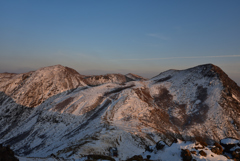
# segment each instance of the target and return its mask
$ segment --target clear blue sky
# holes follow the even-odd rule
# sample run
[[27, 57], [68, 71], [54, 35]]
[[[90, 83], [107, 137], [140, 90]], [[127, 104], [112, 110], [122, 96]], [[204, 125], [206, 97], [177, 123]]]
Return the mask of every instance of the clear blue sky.
[[146, 77], [152, 77], [168, 69], [183, 69], [206, 63], [212, 63], [220, 67], [233, 79], [240, 85], [240, 0], [234, 0], [146, 0], [69, 0], [14, 0], [0, 0], [0, 72], [26, 72], [30, 70], [35, 70], [41, 67], [59, 64], [73, 68], [82, 74], [95, 74], [118, 73], [126, 74], [130, 72]]

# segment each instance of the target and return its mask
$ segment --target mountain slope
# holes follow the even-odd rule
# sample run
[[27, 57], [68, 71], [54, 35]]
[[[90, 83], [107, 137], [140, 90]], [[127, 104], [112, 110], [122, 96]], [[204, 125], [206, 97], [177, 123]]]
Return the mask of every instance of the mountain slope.
[[[91, 154], [99, 154], [108, 155], [110, 147], [118, 147], [120, 158], [124, 159], [130, 156], [144, 152], [147, 145], [153, 145], [161, 139], [170, 145], [177, 138], [183, 140], [191, 140], [202, 138], [209, 142], [218, 141], [226, 137], [232, 137], [240, 139], [239, 130], [240, 121], [239, 117], [240, 101], [240, 91], [238, 86], [218, 67], [211, 64], [207, 64], [184, 70], [168, 70], [149, 80], [143, 81], [131, 81], [124, 79], [110, 79], [110, 81], [97, 81], [103, 79], [102, 76], [88, 79], [75, 72], [69, 73], [54, 67], [55, 70], [48, 68], [43, 70], [47, 73], [57, 72], [60, 76], [55, 76], [52, 80], [58, 80], [57, 86], [58, 92], [53, 91], [50, 97], [43, 97], [44, 101], [38, 102], [32, 105], [21, 100], [36, 100], [23, 93], [22, 97], [17, 97], [20, 92], [13, 93], [15, 88], [13, 84], [17, 82], [18, 86], [23, 82], [23, 75], [12, 75], [6, 74], [1, 77], [0, 88], [2, 91], [0, 99], [0, 143], [13, 145], [12, 147], [18, 155], [38, 157], [49, 156], [53, 153], [58, 156], [69, 157]], [[34, 72], [27, 73], [27, 83], [22, 83], [25, 86], [15, 91], [27, 92], [32, 90], [35, 94], [35, 89], [27, 86], [40, 80], [44, 88], [48, 82], [38, 76], [41, 70], [37, 74]], [[66, 79], [76, 83], [63, 87], [63, 83]], [[37, 101], [41, 97], [37, 97]]]

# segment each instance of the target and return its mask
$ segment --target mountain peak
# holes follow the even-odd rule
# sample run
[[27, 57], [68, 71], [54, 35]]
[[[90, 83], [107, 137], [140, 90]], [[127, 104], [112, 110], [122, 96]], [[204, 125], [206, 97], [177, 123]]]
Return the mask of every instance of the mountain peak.
[[85, 85], [84, 81], [82, 77], [78, 72], [73, 69], [59, 65], [53, 65], [55, 66], [44, 67], [32, 72], [14, 75], [13, 77], [8, 76], [7, 78], [5, 75], [5, 81], [0, 83], [0, 91], [2, 91], [9, 96], [10, 96], [18, 103], [25, 106], [30, 107], [34, 107], [40, 104], [50, 97], [62, 92]]
[[72, 74], [76, 74], [80, 75], [77, 71], [71, 68], [64, 66], [63, 66], [59, 64], [57, 65], [55, 65], [41, 68], [36, 71], [47, 72], [47, 71], [52, 72], [59, 72], [59, 73], [64, 71], [66, 75], [67, 74], [69, 74], [67, 73]]

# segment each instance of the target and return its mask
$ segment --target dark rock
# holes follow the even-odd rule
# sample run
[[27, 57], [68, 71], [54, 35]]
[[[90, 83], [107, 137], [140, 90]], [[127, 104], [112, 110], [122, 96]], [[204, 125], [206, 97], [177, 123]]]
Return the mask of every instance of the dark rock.
[[14, 156], [14, 152], [10, 149], [10, 146], [4, 147], [1, 145], [0, 148], [0, 161], [19, 161], [19, 159]]
[[52, 153], [50, 156], [51, 157], [56, 158], [56, 155]]
[[151, 155], [147, 155], [147, 156], [148, 161], [151, 157]]
[[220, 144], [216, 142], [214, 145], [216, 146], [210, 150], [212, 151], [212, 152], [218, 155], [221, 155], [223, 153], [223, 149], [221, 145]]
[[153, 150], [150, 146], [146, 146], [145, 151], [153, 152]]
[[218, 147], [223, 150], [222, 146], [218, 143], [216, 142], [213, 144], [217, 147]]
[[[208, 144], [206, 142], [206, 138], [200, 137], [201, 136], [196, 136], [195, 139], [198, 143], [196, 143], [197, 146], [199, 142], [201, 146], [202, 144], [203, 148], [207, 146]], [[205, 97], [204, 96], [201, 96], [201, 97]], [[205, 98], [204, 99], [202, 98], [204, 101]], [[200, 90], [199, 92], [201, 92]], [[200, 97], [200, 96], [199, 96], [199, 97]]]
[[233, 151], [232, 154], [233, 158], [238, 159], [240, 159], [240, 149], [237, 149]]
[[181, 149], [181, 156], [183, 161], [191, 161], [192, 160], [192, 156], [190, 151], [187, 149]]
[[206, 151], [205, 153], [202, 149], [199, 153], [201, 155], [205, 157], [207, 156]]
[[206, 147], [208, 144], [204, 141], [200, 141], [200, 144], [204, 147]]
[[140, 155], [136, 155], [126, 160], [127, 161], [143, 161], [143, 157]]
[[159, 141], [156, 145], [156, 149], [158, 150], [162, 150], [165, 146], [165, 143], [163, 141]]
[[191, 153], [196, 155], [198, 153], [195, 151], [191, 151]]
[[202, 146], [200, 147], [195, 147], [196, 150], [203, 149], [205, 148]]
[[220, 144], [224, 147], [224, 151], [227, 152], [231, 152], [231, 149], [237, 145], [235, 144], [226, 144], [224, 145]]
[[[239, 143], [234, 144], [236, 143], [226, 143], [222, 141], [224, 140], [223, 138], [220, 142], [221, 146], [224, 147], [224, 152], [231, 153], [232, 153], [231, 150], [231, 149], [237, 145]], [[231, 139], [235, 140], [237, 139], [229, 138], [225, 138], [227, 139]]]

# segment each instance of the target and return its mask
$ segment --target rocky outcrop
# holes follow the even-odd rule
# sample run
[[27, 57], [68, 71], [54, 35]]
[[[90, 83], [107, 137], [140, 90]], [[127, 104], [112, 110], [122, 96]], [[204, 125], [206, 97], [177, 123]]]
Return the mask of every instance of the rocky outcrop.
[[216, 154], [219, 155], [221, 155], [223, 153], [223, 149], [221, 145], [219, 143], [215, 142], [214, 145], [215, 147], [212, 148], [211, 151]]
[[7, 147], [2, 146], [2, 144], [0, 144], [0, 161], [19, 161], [19, 159], [14, 156], [14, 152], [10, 149], [10, 146], [5, 146]]
[[190, 151], [187, 149], [181, 149], [181, 156], [183, 161], [191, 161], [192, 160], [192, 156]]
[[108, 74], [104, 75], [100, 75], [94, 76], [85, 77], [85, 79], [86, 83], [90, 86], [96, 86], [108, 83], [112, 83], [123, 84], [130, 81], [132, 81], [134, 80], [130, 78], [121, 74]]

